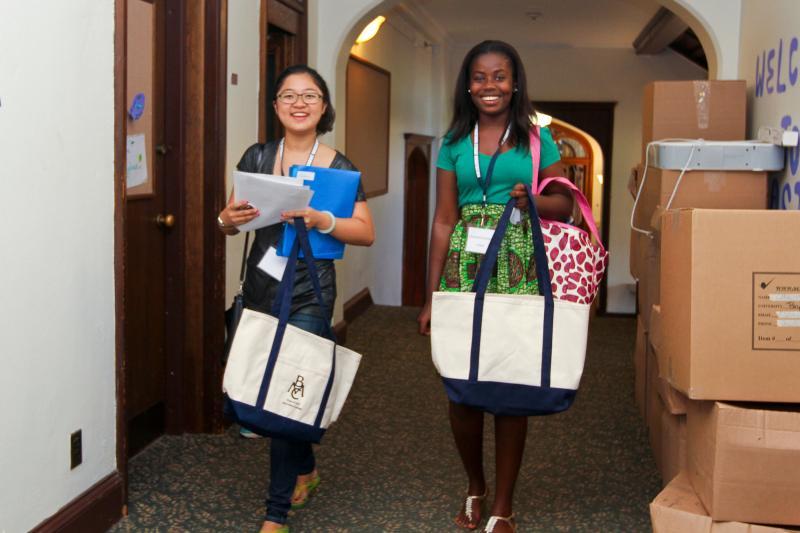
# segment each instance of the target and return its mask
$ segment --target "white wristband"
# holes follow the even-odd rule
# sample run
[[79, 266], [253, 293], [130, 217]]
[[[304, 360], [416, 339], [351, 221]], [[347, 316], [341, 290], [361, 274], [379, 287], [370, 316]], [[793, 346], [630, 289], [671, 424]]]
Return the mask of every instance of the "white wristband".
[[328, 234], [334, 231], [334, 230], [336, 226], [336, 218], [331, 211], [329, 211], [325, 210], [320, 212], [327, 214], [331, 219], [331, 224], [328, 228], [323, 230], [324, 229], [317, 228], [318, 232], [324, 234]]

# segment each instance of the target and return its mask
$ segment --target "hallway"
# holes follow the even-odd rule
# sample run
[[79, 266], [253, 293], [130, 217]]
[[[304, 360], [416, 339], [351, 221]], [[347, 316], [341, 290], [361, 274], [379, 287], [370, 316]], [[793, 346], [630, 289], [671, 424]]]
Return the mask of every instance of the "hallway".
[[[458, 531], [451, 523], [466, 484], [447, 423], [445, 394], [430, 360], [429, 339], [416, 335], [416, 309], [374, 306], [349, 326], [348, 346], [363, 354], [359, 375], [342, 416], [316, 450], [323, 483], [308, 507], [290, 519], [291, 531]], [[649, 531], [648, 504], [660, 489], [660, 482], [647, 440], [646, 430], [634, 407], [632, 357], [635, 323], [632, 319], [604, 318], [593, 320], [586, 369], [579, 396], [570, 412], [552, 417], [531, 419], [525, 456], [514, 503], [521, 531]], [[233, 427], [224, 435], [165, 436], [131, 461], [129, 515], [111, 531], [257, 531], [262, 518], [268, 457], [266, 440], [241, 440]], [[487, 417], [486, 448], [487, 476], [493, 478], [493, 444], [491, 422]]]

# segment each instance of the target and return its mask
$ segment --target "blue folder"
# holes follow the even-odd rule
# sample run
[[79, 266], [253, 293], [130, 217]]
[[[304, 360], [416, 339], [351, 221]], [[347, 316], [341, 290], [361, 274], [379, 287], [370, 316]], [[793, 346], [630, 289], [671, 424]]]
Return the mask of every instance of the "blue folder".
[[[307, 166], [294, 165], [290, 169], [290, 176], [295, 177], [304, 172], [310, 173], [303, 183], [315, 191], [310, 203], [310, 207], [320, 211], [326, 210], [330, 211], [338, 218], [352, 218], [361, 173], [356, 171]], [[323, 234], [316, 230], [309, 231], [309, 239], [313, 255], [317, 259], [342, 259], [344, 252], [344, 243], [327, 234]], [[289, 224], [284, 224], [284, 232], [278, 247], [278, 255], [286, 257], [290, 255], [296, 236], [295, 228]]]

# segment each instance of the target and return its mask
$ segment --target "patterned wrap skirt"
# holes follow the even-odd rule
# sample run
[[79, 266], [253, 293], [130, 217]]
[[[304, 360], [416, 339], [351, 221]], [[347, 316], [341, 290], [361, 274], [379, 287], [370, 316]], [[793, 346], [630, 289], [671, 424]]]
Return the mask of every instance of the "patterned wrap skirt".
[[[496, 264], [486, 292], [508, 294], [539, 294], [530, 225], [530, 219], [527, 211], [523, 211], [520, 224], [509, 224], [501, 244]], [[461, 215], [451, 235], [449, 249], [440, 283], [439, 290], [449, 292], [470, 292], [483, 255], [466, 251], [467, 235], [467, 227], [495, 228], [504, 208], [503, 204], [489, 204], [484, 207], [480, 204], [466, 204], [461, 209]]]

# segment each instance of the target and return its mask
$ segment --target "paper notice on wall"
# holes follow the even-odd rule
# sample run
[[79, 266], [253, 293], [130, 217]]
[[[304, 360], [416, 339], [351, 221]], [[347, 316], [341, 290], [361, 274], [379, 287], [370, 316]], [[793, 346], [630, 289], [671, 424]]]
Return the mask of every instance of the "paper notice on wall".
[[145, 138], [145, 134], [127, 135], [126, 152], [126, 176], [127, 188], [131, 188], [139, 186], [147, 182], [148, 177], [147, 168]]
[[779, 273], [757, 272], [753, 274], [753, 350], [781, 350], [800, 351], [800, 273]]

